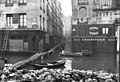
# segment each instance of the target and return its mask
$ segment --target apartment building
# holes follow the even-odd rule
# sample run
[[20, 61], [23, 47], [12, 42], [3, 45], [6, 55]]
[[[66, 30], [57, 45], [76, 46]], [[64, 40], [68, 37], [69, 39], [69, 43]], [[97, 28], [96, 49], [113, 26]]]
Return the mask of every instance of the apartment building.
[[[9, 33], [7, 43], [7, 49], [13, 51], [11, 50], [18, 51], [37, 51], [42, 52], [48, 50], [48, 45], [50, 49], [62, 41], [63, 34], [62, 27], [63, 29], [63, 25], [61, 17], [60, 17], [62, 15], [61, 10], [61, 6], [59, 2], [55, 0], [0, 0], [0, 47], [2, 50], [4, 40], [4, 36], [9, 29]], [[57, 8], [58, 10], [56, 11], [55, 9]], [[52, 41], [49, 40], [53, 39], [52, 40]], [[53, 40], [54, 42], [54, 43], [52, 42]], [[59, 15], [57, 14], [60, 14], [60, 16]], [[54, 14], [53, 12], [54, 10]], [[53, 21], [54, 19], [54, 23]], [[56, 21], [57, 20], [59, 21]]]
[[[115, 21], [117, 17], [116, 14], [120, 9], [118, 6], [117, 8], [117, 0], [72, 0], [72, 44], [73, 52], [77, 52], [85, 49], [90, 50], [94, 52], [116, 52], [116, 47], [117, 43], [116, 38], [117, 40], [116, 33], [116, 28]], [[118, 18], [120, 18], [119, 16]]]

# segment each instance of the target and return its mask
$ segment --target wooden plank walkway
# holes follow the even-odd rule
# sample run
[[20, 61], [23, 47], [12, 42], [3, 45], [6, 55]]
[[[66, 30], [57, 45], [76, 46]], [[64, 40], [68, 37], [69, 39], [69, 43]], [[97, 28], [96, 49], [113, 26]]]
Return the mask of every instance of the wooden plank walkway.
[[34, 60], [40, 57], [46, 55], [44, 54], [48, 54], [52, 52], [57, 48], [66, 42], [63, 42], [57, 45], [53, 48], [48, 51], [49, 52], [37, 53], [29, 58], [26, 59], [21, 61], [14, 64], [13, 64], [12, 68], [15, 68], [16, 69], [22, 66], [23, 65], [27, 64], [25, 63], [29, 63], [29, 62]]

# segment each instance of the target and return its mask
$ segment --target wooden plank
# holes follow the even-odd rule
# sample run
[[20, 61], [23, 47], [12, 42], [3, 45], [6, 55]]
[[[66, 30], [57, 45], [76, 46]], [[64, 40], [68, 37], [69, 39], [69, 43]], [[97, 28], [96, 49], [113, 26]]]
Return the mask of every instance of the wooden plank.
[[13, 64], [12, 68], [15, 68], [16, 69], [25, 64], [30, 62], [31, 61], [35, 60], [36, 59], [41, 56], [45, 56], [43, 55], [48, 54], [52, 52], [57, 48], [66, 42], [67, 41], [63, 42], [57, 45], [53, 48], [47, 52], [39, 53], [37, 53], [29, 58], [26, 59], [21, 61], [14, 64]]

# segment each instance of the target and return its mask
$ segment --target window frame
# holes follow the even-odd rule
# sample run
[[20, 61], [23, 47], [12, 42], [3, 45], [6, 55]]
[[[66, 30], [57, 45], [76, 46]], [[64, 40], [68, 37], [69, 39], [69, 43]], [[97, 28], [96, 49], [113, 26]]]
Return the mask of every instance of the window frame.
[[7, 27], [11, 27], [13, 23], [13, 15], [11, 14], [6, 14], [6, 25]]
[[19, 0], [19, 5], [18, 3], [19, 6], [26, 5], [27, 4], [27, 0]]
[[45, 14], [45, 0], [43, 0], [43, 11]]
[[42, 11], [42, 5], [43, 1], [41, 0], [40, 1], [40, 8]]
[[27, 14], [26, 13], [22, 13], [20, 14], [19, 15], [19, 28], [26, 28], [27, 26], [27, 16], [26, 18]]
[[42, 29], [42, 15], [40, 15], [40, 29]]
[[45, 30], [45, 18], [43, 16], [43, 30]]
[[6, 0], [5, 4], [6, 8], [8, 6], [13, 6], [13, 4], [12, 0]]
[[108, 27], [104, 27], [103, 29], [102, 27], [102, 34], [104, 35], [108, 35], [109, 33], [109, 28]]

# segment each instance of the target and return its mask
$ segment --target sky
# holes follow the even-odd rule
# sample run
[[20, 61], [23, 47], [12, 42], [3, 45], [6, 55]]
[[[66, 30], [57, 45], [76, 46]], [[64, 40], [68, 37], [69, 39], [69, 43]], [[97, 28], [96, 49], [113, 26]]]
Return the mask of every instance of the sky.
[[62, 11], [65, 16], [73, 15], [72, 14], [71, 1], [72, 0], [59, 0], [61, 3]]

